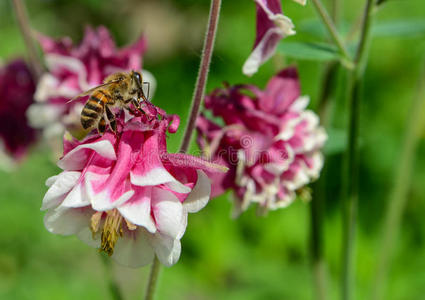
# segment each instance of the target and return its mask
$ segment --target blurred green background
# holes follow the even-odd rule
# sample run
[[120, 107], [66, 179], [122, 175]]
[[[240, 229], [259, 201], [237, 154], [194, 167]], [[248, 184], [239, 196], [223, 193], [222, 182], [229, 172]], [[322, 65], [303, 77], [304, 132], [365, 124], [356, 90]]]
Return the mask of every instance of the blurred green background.
[[[310, 231], [309, 202], [297, 201], [286, 209], [270, 212], [267, 217], [257, 217], [253, 208], [236, 220], [230, 218], [231, 206], [229, 194], [213, 200], [202, 212], [190, 216], [188, 228], [182, 240], [182, 257], [173, 268], [162, 269], [157, 299], [312, 299], [314, 295], [310, 255]], [[418, 80], [425, 63], [425, 2], [421, 0], [389, 0], [377, 13], [375, 30], [365, 78], [364, 100], [361, 109], [361, 136], [359, 222], [356, 248], [356, 299], [368, 299], [378, 256], [381, 226], [399, 157], [406, 122], [409, 118], [409, 106], [416, 94]], [[48, 147], [39, 142], [19, 169], [11, 173], [0, 172], [0, 299], [111, 299], [108, 291], [105, 271], [97, 252], [74, 237], [55, 236], [47, 232], [43, 225], [43, 213], [39, 210], [45, 190], [44, 180], [60, 171], [52, 161]], [[85, 25], [106, 25], [120, 45], [132, 43], [142, 31], [147, 35], [149, 45], [143, 66], [154, 74], [159, 83], [154, 102], [170, 113], [179, 114], [183, 121], [181, 130], [169, 138], [169, 150], [177, 151], [197, 72], [209, 4], [208, 0], [114, 0], [26, 0], [32, 25], [37, 30], [53, 37], [70, 36], [76, 43], [81, 39]], [[255, 12], [253, 0], [224, 0], [207, 92], [225, 81], [232, 83], [254, 83], [262, 87], [281, 65], [296, 64], [299, 69], [303, 93], [312, 97], [311, 109], [316, 109], [325, 63], [291, 58], [280, 55], [270, 61], [251, 79], [241, 74], [241, 67], [251, 49], [255, 33]], [[425, 130], [419, 146], [400, 235], [397, 242], [385, 299], [425, 299]], [[341, 209], [340, 198], [342, 153], [345, 145], [346, 104], [343, 97], [344, 71], [340, 70], [331, 100], [334, 105], [323, 180], [326, 198], [325, 221], [325, 257], [327, 262], [329, 298], [336, 299], [339, 295], [341, 228]], [[9, 0], [0, 2], [0, 60], [4, 62], [13, 58], [26, 56], [25, 49]], [[283, 4], [284, 11], [295, 23], [298, 34], [283, 41], [325, 41], [327, 37], [316, 24], [318, 19], [310, 2], [305, 8], [287, 0]], [[126, 299], [142, 299], [149, 267], [133, 270], [113, 264], [113, 271]], [[344, 12], [340, 24], [340, 32], [348, 32], [349, 26], [361, 16], [364, 1], [352, 0], [343, 2]]]

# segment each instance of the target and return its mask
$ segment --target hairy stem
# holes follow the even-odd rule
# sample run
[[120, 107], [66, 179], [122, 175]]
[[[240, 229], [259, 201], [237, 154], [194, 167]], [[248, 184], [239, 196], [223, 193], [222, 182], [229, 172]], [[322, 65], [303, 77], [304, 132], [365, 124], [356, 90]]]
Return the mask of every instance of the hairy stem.
[[107, 277], [107, 281], [108, 287], [109, 288], [112, 299], [117, 300], [121, 300], [123, 299], [121, 291], [118, 284], [117, 283], [114, 278], [110, 261], [111, 260], [102, 253], [101, 253], [99, 254], [103, 264], [104, 264], [105, 272]]
[[351, 60], [350, 56], [345, 45], [344, 45], [343, 41], [340, 36], [333, 21], [329, 15], [326, 9], [320, 0], [312, 0], [313, 3], [317, 11], [325, 25], [331, 37], [335, 44], [338, 48], [340, 52], [346, 60], [350, 62]]
[[348, 142], [348, 147], [346, 155], [345, 186], [345, 190], [343, 207], [344, 223], [343, 237], [342, 278], [342, 299], [347, 300], [351, 298], [353, 292], [355, 256], [354, 249], [356, 231], [358, 196], [358, 143], [359, 117], [362, 79], [366, 65], [370, 39], [370, 31], [375, 4], [376, 0], [367, 0], [366, 6], [364, 11], [360, 41], [357, 48], [355, 59], [355, 66], [350, 76], [348, 91], [349, 115]]
[[209, 19], [204, 43], [198, 75], [196, 82], [188, 121], [185, 130], [182, 142], [180, 146], [180, 151], [185, 152], [188, 150], [199, 113], [202, 102], [204, 97], [206, 84], [211, 61], [217, 29], [221, 4], [221, 0], [211, 0]]
[[403, 140], [404, 140], [397, 169], [394, 175], [394, 185], [389, 197], [385, 215], [382, 239], [380, 245], [377, 268], [375, 279], [372, 292], [372, 299], [383, 299], [383, 294], [393, 252], [395, 242], [397, 239], [405, 207], [408, 199], [407, 195], [410, 184], [415, 154], [420, 135], [423, 130], [423, 119], [425, 112], [425, 71], [421, 73], [418, 83], [418, 92], [412, 102], [406, 123], [406, 129]]
[[157, 281], [160, 270], [161, 265], [157, 257], [155, 256], [154, 260], [151, 267], [148, 283], [144, 300], [150, 300], [154, 299], [154, 296], [157, 284]]
[[34, 41], [32, 37], [31, 30], [28, 17], [26, 11], [24, 3], [20, 0], [13, 0], [13, 5], [16, 16], [27, 50], [29, 58], [30, 67], [33, 74], [37, 79], [41, 76], [43, 70], [43, 66], [40, 59], [39, 55], [38, 55]]

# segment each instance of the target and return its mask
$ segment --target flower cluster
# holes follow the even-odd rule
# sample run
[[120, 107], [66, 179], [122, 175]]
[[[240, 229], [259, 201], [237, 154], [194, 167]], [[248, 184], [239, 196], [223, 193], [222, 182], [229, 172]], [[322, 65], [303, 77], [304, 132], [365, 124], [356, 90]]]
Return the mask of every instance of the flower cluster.
[[[236, 197], [235, 204], [236, 214], [246, 209], [250, 203], [257, 202], [262, 210], [274, 209], [287, 206], [296, 198], [296, 191], [314, 179], [318, 177], [323, 164], [323, 159], [320, 149], [324, 144], [327, 137], [323, 128], [319, 126], [319, 118], [311, 111], [305, 109], [309, 101], [307, 97], [301, 97], [297, 71], [293, 68], [288, 68], [280, 72], [269, 81], [265, 90], [261, 90], [251, 85], [239, 85], [214, 90], [205, 100], [205, 105], [219, 120], [215, 122], [201, 115], [197, 122], [198, 138], [198, 143], [205, 154], [214, 161], [227, 166], [230, 171], [226, 174], [217, 174], [212, 177], [213, 184], [212, 191], [213, 196], [219, 195], [227, 189], [233, 189]], [[218, 122], [225, 122], [221, 126]]]
[[[257, 72], [260, 66], [270, 58], [274, 53], [281, 39], [287, 36], [295, 34], [294, 25], [291, 20], [282, 13], [281, 0], [254, 0], [256, 4], [256, 37], [252, 51], [243, 66], [243, 74], [250, 76]], [[305, 6], [306, 0], [295, 0], [295, 1]]]
[[47, 211], [45, 218], [45, 226], [52, 233], [67, 235], [75, 234], [90, 245], [100, 248], [121, 264], [133, 267], [142, 266], [152, 262], [155, 254], [165, 266], [170, 266], [178, 260], [181, 248], [180, 241], [186, 229], [188, 213], [197, 212], [205, 206], [209, 199], [211, 187], [205, 172], [211, 173], [227, 171], [225, 167], [213, 164], [205, 160], [190, 155], [168, 153], [166, 147], [166, 132], [173, 133], [178, 129], [179, 121], [177, 117], [167, 115], [158, 108], [150, 104], [149, 110], [140, 116], [136, 116], [125, 122], [123, 114], [118, 120], [118, 134], [108, 131], [102, 136], [96, 133], [91, 134], [81, 141], [71, 138], [64, 138], [64, 154], [57, 164], [63, 171], [59, 175], [49, 178], [46, 183], [49, 188], [43, 200], [42, 209]]
[[36, 131], [29, 126], [27, 121], [26, 112], [29, 106], [33, 103], [33, 99], [35, 90], [35, 83], [28, 67], [24, 61], [20, 60], [15, 60], [0, 69], [0, 150], [1, 154], [0, 163], [4, 168], [8, 168], [13, 167], [15, 161], [21, 159], [31, 144], [35, 142], [36, 138]]
[[[146, 48], [146, 41], [142, 35], [134, 44], [118, 50], [106, 27], [99, 27], [95, 29], [87, 27], [81, 45], [74, 46], [70, 38], [63, 38], [57, 41], [39, 34], [39, 40], [43, 50], [48, 72], [42, 76], [37, 87], [35, 98], [38, 103], [31, 106], [29, 113], [31, 123], [35, 128], [44, 128], [44, 134], [49, 137], [61, 136], [65, 129], [73, 132], [77, 135], [81, 128], [79, 117], [87, 97], [83, 97], [67, 105], [67, 101], [79, 94], [102, 83], [107, 76], [119, 71], [140, 70], [142, 66], [142, 56]], [[152, 76], [145, 74], [147, 80], [152, 81]]]

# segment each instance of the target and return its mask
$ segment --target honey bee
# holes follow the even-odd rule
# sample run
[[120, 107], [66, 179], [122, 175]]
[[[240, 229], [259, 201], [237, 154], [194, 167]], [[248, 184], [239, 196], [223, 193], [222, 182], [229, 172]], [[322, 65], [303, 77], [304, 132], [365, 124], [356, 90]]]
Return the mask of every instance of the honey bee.
[[90, 129], [97, 126], [99, 134], [103, 134], [106, 129], [106, 119], [112, 131], [116, 132], [116, 121], [114, 113], [111, 110], [112, 107], [118, 107], [130, 110], [130, 103], [141, 112], [140, 103], [142, 98], [143, 101], [148, 101], [143, 91], [142, 85], [149, 82], [144, 82], [141, 73], [134, 71], [126, 73], [122, 72], [115, 73], [107, 77], [102, 84], [82, 93], [71, 99], [68, 103], [84, 96], [90, 95], [90, 96], [81, 113], [81, 124], [84, 129]]

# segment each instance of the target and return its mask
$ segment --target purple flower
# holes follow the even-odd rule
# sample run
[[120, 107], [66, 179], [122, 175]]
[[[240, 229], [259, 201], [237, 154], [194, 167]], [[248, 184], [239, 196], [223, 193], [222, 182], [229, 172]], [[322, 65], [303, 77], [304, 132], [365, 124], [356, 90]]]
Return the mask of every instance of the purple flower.
[[[281, 39], [289, 35], [295, 35], [294, 26], [291, 20], [283, 14], [281, 6], [280, 0], [254, 0], [256, 3], [256, 37], [252, 51], [250, 55], [243, 65], [243, 74], [250, 76], [257, 72], [260, 66], [270, 58], [274, 53]], [[300, 4], [306, 1], [299, 0]]]
[[13, 161], [22, 158], [31, 144], [35, 142], [36, 138], [36, 131], [29, 126], [27, 121], [26, 112], [28, 108], [33, 102], [35, 87], [35, 83], [28, 67], [23, 60], [16, 60], [0, 68], [0, 150], [4, 152], [6, 161], [2, 161], [6, 167], [13, 165]]
[[48, 179], [46, 184], [50, 187], [43, 200], [42, 209], [47, 211], [44, 220], [45, 226], [50, 232], [63, 235], [76, 235], [85, 242], [104, 251], [122, 265], [134, 267], [142, 266], [151, 263], [155, 254], [164, 265], [169, 266], [175, 264], [179, 258], [181, 249], [180, 241], [186, 229], [188, 213], [194, 213], [203, 208], [209, 200], [211, 187], [210, 182], [205, 172], [211, 173], [227, 171], [225, 167], [213, 164], [205, 160], [190, 155], [168, 153], [166, 147], [166, 134], [176, 132], [179, 124], [178, 116], [168, 116], [159, 109], [151, 105], [145, 115], [134, 117], [125, 123], [123, 115], [118, 120], [118, 133], [107, 132], [102, 136], [94, 132], [81, 141], [70, 138], [64, 138], [64, 155], [57, 164], [63, 171], [59, 174]]
[[146, 39], [142, 36], [134, 44], [118, 50], [106, 27], [101, 26], [96, 29], [87, 26], [82, 42], [75, 47], [69, 38], [63, 38], [56, 41], [47, 36], [39, 35], [39, 40], [45, 55], [48, 72], [42, 76], [37, 87], [35, 98], [38, 103], [32, 106], [29, 113], [30, 121], [34, 127], [45, 129], [45, 134], [49, 136], [63, 135], [64, 129], [78, 132], [81, 128], [79, 117], [87, 97], [83, 97], [76, 101], [66, 104], [67, 101], [80, 93], [100, 84], [109, 75], [118, 71], [140, 70], [142, 66], [142, 55], [146, 49]]
[[258, 203], [263, 211], [287, 206], [296, 198], [296, 191], [318, 177], [323, 164], [323, 157], [320, 151], [327, 137], [323, 128], [319, 126], [319, 119], [315, 113], [305, 109], [310, 99], [301, 96], [297, 72], [295, 68], [287, 68], [272, 78], [264, 91], [252, 85], [238, 85], [215, 90], [205, 98], [205, 106], [217, 118], [221, 119], [223, 126], [201, 115], [197, 123], [198, 135], [198, 144], [208, 158], [229, 168], [229, 173], [212, 175], [212, 197], [219, 195], [227, 189], [233, 189], [235, 196], [235, 210], [236, 214], [246, 209], [253, 202]]

